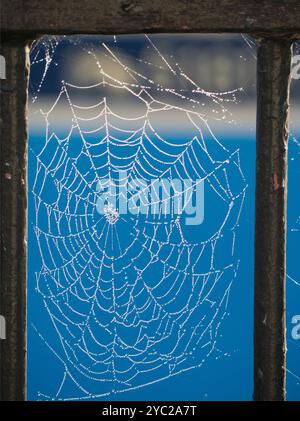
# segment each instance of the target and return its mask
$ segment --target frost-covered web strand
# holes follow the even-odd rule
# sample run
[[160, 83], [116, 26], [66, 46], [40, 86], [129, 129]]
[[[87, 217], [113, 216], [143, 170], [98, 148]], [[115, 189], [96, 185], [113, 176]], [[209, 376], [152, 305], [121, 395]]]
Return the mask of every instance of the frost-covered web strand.
[[[31, 58], [30, 65], [33, 72], [37, 66], [42, 66], [41, 76], [37, 86], [30, 85], [30, 89], [32, 98], [31, 99], [33, 103], [36, 101], [40, 93], [46, 78], [48, 70], [53, 63], [52, 62], [56, 49], [59, 43], [58, 39], [56, 36], [44, 38], [39, 42], [35, 42], [31, 50]], [[56, 65], [56, 63], [53, 64]]]

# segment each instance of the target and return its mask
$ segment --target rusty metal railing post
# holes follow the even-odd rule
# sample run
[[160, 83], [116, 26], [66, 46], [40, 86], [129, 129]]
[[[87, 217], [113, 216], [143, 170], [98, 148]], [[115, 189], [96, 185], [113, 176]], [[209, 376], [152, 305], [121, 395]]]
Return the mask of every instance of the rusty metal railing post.
[[291, 41], [287, 39], [273, 38], [267, 38], [259, 40], [257, 68], [257, 145], [255, 235], [255, 281], [254, 362], [254, 400], [285, 400], [286, 343], [285, 302], [286, 250], [286, 213], [287, 167], [288, 118], [291, 60]]
[[6, 319], [6, 340], [0, 340], [0, 400], [25, 400], [26, 342], [26, 256], [27, 252], [26, 237], [26, 211], [27, 159], [26, 155], [27, 141], [27, 92], [29, 61], [28, 48], [24, 40], [12, 40], [1, 42], [1, 53], [6, 59], [6, 80], [1, 80], [0, 107], [0, 141], [1, 149], [0, 153], [1, 173], [1, 203], [0, 207], [1, 223], [1, 243], [0, 247], [1, 255], [0, 306], [0, 312]]

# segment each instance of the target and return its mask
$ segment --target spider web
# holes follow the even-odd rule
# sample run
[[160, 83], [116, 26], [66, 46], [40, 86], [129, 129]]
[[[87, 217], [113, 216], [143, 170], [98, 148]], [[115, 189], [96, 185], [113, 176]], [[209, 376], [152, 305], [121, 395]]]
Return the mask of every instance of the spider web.
[[[213, 133], [209, 121], [231, 119], [225, 103], [236, 101], [236, 91], [219, 94], [205, 91], [187, 75], [173, 57], [162, 52], [146, 34], [143, 41], [149, 52], [149, 61], [136, 56], [129, 66], [115, 36], [108, 42], [91, 43], [88, 37], [74, 37], [66, 39], [88, 57], [95, 73], [95, 83], [79, 84], [63, 79], [51, 108], [38, 110], [45, 122], [44, 136], [31, 144], [30, 153], [36, 165], [34, 178], [30, 189], [35, 217], [29, 221], [34, 232], [41, 266], [36, 273], [36, 293], [41, 297], [57, 336], [57, 341], [41, 333], [39, 326], [33, 326], [42, 340], [63, 366], [65, 373], [54, 397], [39, 391], [40, 399], [95, 399], [143, 387], [200, 366], [212, 355], [223, 354], [217, 345], [222, 323], [227, 314], [230, 290], [238, 269], [238, 260], [235, 256], [235, 240], [247, 186], [241, 167], [238, 150], [229, 151]], [[144, 179], [150, 185], [163, 178], [170, 180], [195, 180], [205, 184], [205, 219], [203, 224], [193, 227], [187, 225], [184, 212], [166, 214], [163, 201], [158, 196], [156, 204], [158, 211], [155, 215], [139, 212], [142, 204], [137, 202], [136, 179]], [[120, 182], [119, 171], [126, 171], [126, 179], [120, 180], [130, 186], [129, 202], [134, 213], [120, 214], [116, 208], [102, 215], [97, 212], [98, 187], [108, 181], [113, 184]], [[53, 63], [54, 50], [60, 41], [56, 37], [50, 54], [45, 58], [45, 70], [32, 100], [37, 103], [48, 70]], [[149, 77], [148, 68], [156, 68], [167, 76], [168, 86]], [[63, 109], [65, 113], [63, 129], [56, 124], [56, 115]], [[71, 382], [78, 392], [73, 395], [68, 394], [66, 382]], [[36, 45], [33, 65], [38, 62], [40, 49]], [[176, 135], [177, 120], [184, 129]], [[146, 196], [144, 204], [150, 205]]]

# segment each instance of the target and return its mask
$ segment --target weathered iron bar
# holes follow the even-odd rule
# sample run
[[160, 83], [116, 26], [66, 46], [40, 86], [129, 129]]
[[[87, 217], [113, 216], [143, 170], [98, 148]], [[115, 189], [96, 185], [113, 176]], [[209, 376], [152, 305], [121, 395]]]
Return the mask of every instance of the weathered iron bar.
[[0, 340], [0, 400], [25, 400], [25, 377], [26, 365], [25, 361], [26, 345], [26, 267], [27, 245], [26, 239], [27, 195], [27, 91], [29, 64], [28, 48], [24, 40], [16, 40], [10, 43], [2, 43], [0, 53], [6, 58], [6, 79], [0, 81], [0, 139], [1, 195], [0, 199], [1, 233], [0, 251], [1, 255], [0, 314], [6, 318], [6, 340]]
[[38, 0], [1, 0], [1, 12], [0, 29], [6, 35], [13, 33], [34, 36], [46, 34], [62, 34], [67, 35], [76, 33], [99, 34], [144, 33], [207, 32], [211, 33], [232, 32], [253, 34], [265, 32], [269, 34], [291, 32], [300, 34], [300, 8], [298, 0], [265, 1], [253, 0], [221, 0], [217, 1], [205, 0], [75, 0], [49, 0], [45, 3]]
[[285, 290], [286, 266], [286, 209], [287, 187], [287, 157], [289, 94], [292, 50], [291, 45], [291, 40], [268, 38], [259, 40], [257, 63], [257, 111], [256, 160], [256, 200], [255, 223], [255, 265], [254, 348], [254, 400], [285, 400], [286, 344], [286, 332], [285, 311], [286, 307]]

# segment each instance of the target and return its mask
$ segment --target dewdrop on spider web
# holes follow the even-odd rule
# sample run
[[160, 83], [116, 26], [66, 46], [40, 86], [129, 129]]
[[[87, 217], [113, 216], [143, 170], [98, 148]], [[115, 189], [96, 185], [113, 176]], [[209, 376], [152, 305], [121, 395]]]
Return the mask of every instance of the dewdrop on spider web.
[[118, 221], [119, 217], [119, 215], [118, 211], [114, 208], [113, 204], [109, 203], [108, 204], [104, 206], [104, 213], [105, 217], [109, 224], [113, 225], [114, 224]]

